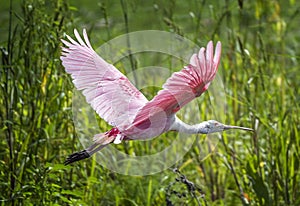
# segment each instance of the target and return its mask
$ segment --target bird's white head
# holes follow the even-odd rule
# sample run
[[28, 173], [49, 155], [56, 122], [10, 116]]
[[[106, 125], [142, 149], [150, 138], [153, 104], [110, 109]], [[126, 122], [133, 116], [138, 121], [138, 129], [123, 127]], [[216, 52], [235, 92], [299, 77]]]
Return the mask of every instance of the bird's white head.
[[221, 123], [215, 120], [207, 120], [209, 121], [202, 122], [199, 126], [199, 133], [209, 134], [211, 133], [220, 132], [231, 129], [237, 129], [249, 131], [253, 131], [254, 130], [249, 128], [236, 126], [226, 125]]

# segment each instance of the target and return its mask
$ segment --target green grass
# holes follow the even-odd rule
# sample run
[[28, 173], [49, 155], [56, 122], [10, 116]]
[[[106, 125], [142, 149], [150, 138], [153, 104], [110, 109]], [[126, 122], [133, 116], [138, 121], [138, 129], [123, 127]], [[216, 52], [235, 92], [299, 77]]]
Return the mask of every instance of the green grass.
[[[0, 115], [0, 205], [165, 205], [169, 202], [180, 205], [299, 205], [300, 178], [299, 167], [300, 153], [299, 119], [300, 85], [299, 64], [300, 28], [300, 4], [296, 1], [226, 1], [125, 1], [71, 1], [67, 2], [58, 0], [46, 1], [13, 1], [11, 13], [8, 1], [1, 8], [1, 26]], [[209, 39], [222, 41], [223, 51], [219, 73], [226, 91], [226, 111], [217, 115], [209, 107], [209, 95], [204, 95], [199, 106], [199, 118], [204, 119], [221, 118], [228, 124], [248, 126], [257, 130], [254, 134], [236, 131], [223, 133], [216, 149], [203, 158], [201, 151], [206, 149], [202, 135], [180, 162], [173, 166], [181, 172], [174, 172], [170, 169], [153, 175], [143, 176], [127, 176], [111, 172], [98, 164], [93, 158], [68, 166], [62, 165], [67, 155], [82, 148], [72, 120], [72, 94], [73, 86], [70, 78], [65, 72], [59, 61], [61, 41], [65, 33], [71, 34], [74, 27], [80, 30], [84, 27], [88, 29], [91, 41], [95, 48], [117, 36], [132, 31], [152, 29], [174, 32], [191, 40], [203, 47]], [[169, 144], [175, 133], [170, 133], [150, 141], [119, 145], [118, 149], [139, 154], [151, 153], [151, 145], [161, 148]], [[117, 63], [121, 71], [128, 71], [134, 66], [155, 65], [152, 58], [138, 54]], [[173, 66], [171, 57], [157, 58], [161, 65], [167, 68]], [[196, 185], [198, 189], [192, 191], [181, 178], [184, 177]], [[157, 88], [153, 87], [143, 90], [149, 98], [157, 92]], [[107, 125], [99, 120], [102, 130], [107, 129]], [[175, 72], [181, 68], [172, 68]]]

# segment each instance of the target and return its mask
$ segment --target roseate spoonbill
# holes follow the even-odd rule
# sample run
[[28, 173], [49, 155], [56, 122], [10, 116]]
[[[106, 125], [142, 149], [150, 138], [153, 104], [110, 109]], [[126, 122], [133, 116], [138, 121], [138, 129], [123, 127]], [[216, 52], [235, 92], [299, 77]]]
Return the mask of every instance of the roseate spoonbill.
[[111, 143], [119, 144], [121, 141], [130, 140], [148, 139], [159, 135], [170, 130], [191, 134], [207, 134], [232, 129], [237, 129], [249, 131], [254, 131], [249, 128], [226, 125], [214, 120], [210, 120], [194, 125], [189, 125], [181, 121], [176, 115], [177, 111], [192, 100], [200, 95], [207, 90], [217, 71], [220, 60], [221, 52], [221, 44], [219, 41], [216, 46], [215, 55], [212, 40], [208, 43], [206, 48], [201, 48], [198, 54], [193, 54], [190, 59], [190, 63], [180, 71], [173, 73], [163, 86], [163, 89], [150, 101], [116, 68], [101, 58], [93, 49], [90, 43], [85, 28], [83, 32], [84, 41], [75, 28], [74, 33], [77, 41], [73, 40], [70, 36], [66, 36], [69, 41], [62, 40], [63, 44], [61, 59], [67, 73], [71, 74], [74, 84], [77, 89], [82, 91], [87, 101], [100, 117], [114, 127], [105, 133], [96, 134], [93, 139], [95, 143], [82, 151], [71, 154], [65, 161], [66, 165], [89, 157], [104, 147]]

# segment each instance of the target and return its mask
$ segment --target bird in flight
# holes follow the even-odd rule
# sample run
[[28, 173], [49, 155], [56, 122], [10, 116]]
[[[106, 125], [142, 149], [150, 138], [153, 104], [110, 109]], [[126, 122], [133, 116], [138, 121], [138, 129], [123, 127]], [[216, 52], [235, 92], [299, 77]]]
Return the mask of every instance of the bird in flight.
[[100, 117], [113, 127], [112, 129], [104, 133], [96, 134], [93, 139], [94, 141], [91, 146], [79, 152], [71, 154], [65, 161], [65, 165], [87, 158], [111, 143], [119, 144], [123, 141], [149, 139], [168, 131], [175, 131], [190, 134], [207, 134], [232, 129], [237, 129], [249, 131], [253, 131], [252, 129], [243, 127], [226, 125], [214, 120], [205, 121], [199, 124], [193, 125], [186, 124], [175, 115], [182, 107], [207, 90], [211, 82], [215, 77], [220, 62], [221, 52], [221, 43], [217, 42], [215, 52], [212, 41], [208, 43], [206, 48], [202, 47], [197, 54], [193, 54], [188, 65], [184, 67], [181, 71], [173, 73], [153, 99], [149, 101], [128, 79], [127, 77], [111, 64], [102, 59], [93, 49], [90, 43], [85, 28], [83, 31], [83, 40], [75, 28], [74, 33], [77, 41], [66, 35], [68, 41], [62, 39], [63, 45], [61, 59], [67, 73], [71, 75], [74, 84], [77, 89], [81, 90], [87, 101]]

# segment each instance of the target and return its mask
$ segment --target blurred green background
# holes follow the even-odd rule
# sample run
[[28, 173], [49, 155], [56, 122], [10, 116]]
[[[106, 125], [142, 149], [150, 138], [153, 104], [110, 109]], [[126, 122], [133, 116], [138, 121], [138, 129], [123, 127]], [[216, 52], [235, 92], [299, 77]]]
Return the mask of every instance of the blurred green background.
[[[299, 171], [300, 83], [299, 67], [300, 53], [300, 2], [295, 0], [283, 1], [269, 1], [257, 0], [251, 1], [237, 0], [207, 1], [203, 0], [183, 1], [178, 0], [164, 1], [110, 1], [100, 1], [25, 0], [21, 1], [1, 1], [0, 18], [1, 81], [0, 86], [0, 205], [300, 205], [300, 175]], [[134, 31], [154, 29], [176, 33], [190, 39], [200, 46], [204, 46], [208, 40], [221, 40], [223, 47], [223, 52], [219, 71], [226, 90], [226, 124], [242, 125], [254, 128], [257, 133], [251, 134], [236, 131], [222, 134], [218, 148], [205, 158], [200, 158], [200, 152], [203, 146], [198, 141], [181, 161], [174, 165], [175, 169], [148, 176], [128, 176], [114, 173], [97, 164], [93, 158], [66, 167], [62, 164], [68, 154], [83, 149], [76, 135], [72, 119], [72, 93], [73, 87], [70, 77], [64, 70], [59, 59], [61, 48], [60, 39], [67, 33], [71, 35], [74, 28], [81, 30], [87, 28], [90, 39], [95, 48], [119, 35]], [[137, 141], [129, 145], [131, 151], [143, 152], [145, 143]], [[154, 88], [145, 91], [147, 97], [153, 96], [159, 88]], [[208, 113], [202, 112], [202, 119], [212, 118]], [[128, 151], [128, 145], [119, 145], [118, 149]], [[208, 104], [204, 102], [199, 108], [203, 112]], [[125, 63], [120, 65], [120, 70], [124, 71], [123, 65], [131, 66]], [[138, 55], [134, 59], [138, 65]], [[159, 144], [169, 144], [160, 140]], [[181, 68], [172, 68], [175, 72]], [[151, 145], [151, 141], [145, 144]]]

